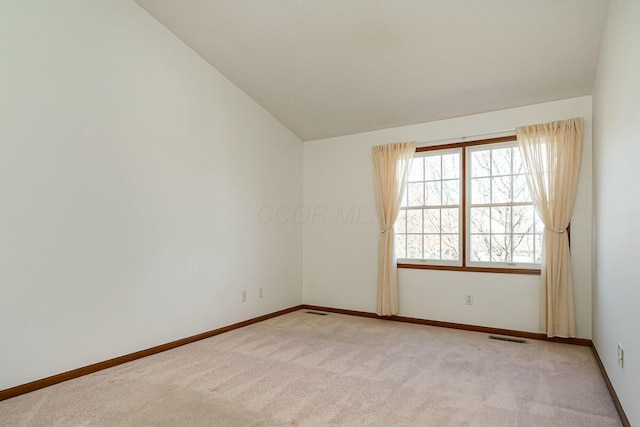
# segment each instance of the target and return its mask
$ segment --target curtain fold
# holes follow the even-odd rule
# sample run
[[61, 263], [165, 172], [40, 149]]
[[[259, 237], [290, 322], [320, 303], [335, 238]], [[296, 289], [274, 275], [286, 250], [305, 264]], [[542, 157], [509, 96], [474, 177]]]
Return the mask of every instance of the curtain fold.
[[395, 253], [395, 239], [394, 224], [397, 217], [406, 185], [409, 168], [416, 148], [416, 142], [404, 142], [402, 143], [394, 143], [373, 147], [372, 151], [374, 171], [374, 185], [380, 232], [378, 247], [378, 277], [377, 314], [381, 316], [390, 316], [398, 313], [398, 290], [397, 263]]
[[542, 260], [541, 284], [540, 330], [549, 337], [575, 337], [575, 319], [573, 293], [573, 282], [567, 228], [572, 217], [581, 160], [583, 132], [583, 118], [572, 119], [516, 128], [517, 139], [524, 158], [527, 171], [527, 181], [533, 202], [539, 216], [544, 224]]

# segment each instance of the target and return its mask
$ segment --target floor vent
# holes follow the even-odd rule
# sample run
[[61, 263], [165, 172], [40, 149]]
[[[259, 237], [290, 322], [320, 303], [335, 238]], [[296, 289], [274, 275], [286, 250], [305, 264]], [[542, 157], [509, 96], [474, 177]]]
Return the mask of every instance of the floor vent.
[[325, 313], [313, 311], [306, 311], [307, 314], [312, 314], [316, 315], [325, 316], [329, 314], [327, 313]]
[[494, 335], [490, 335], [489, 338], [490, 339], [505, 341], [517, 343], [526, 343], [526, 341], [525, 340], [516, 338], [499, 336]]

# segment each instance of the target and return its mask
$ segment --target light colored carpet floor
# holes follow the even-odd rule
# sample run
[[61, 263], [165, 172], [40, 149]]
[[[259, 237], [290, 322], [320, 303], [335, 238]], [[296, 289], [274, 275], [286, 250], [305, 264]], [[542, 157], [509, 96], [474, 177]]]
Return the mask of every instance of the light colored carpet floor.
[[301, 310], [165, 352], [0, 402], [0, 425], [9, 426], [419, 426], [617, 426], [621, 423], [590, 348], [531, 340], [524, 344], [489, 340], [487, 334], [333, 314], [318, 316]]

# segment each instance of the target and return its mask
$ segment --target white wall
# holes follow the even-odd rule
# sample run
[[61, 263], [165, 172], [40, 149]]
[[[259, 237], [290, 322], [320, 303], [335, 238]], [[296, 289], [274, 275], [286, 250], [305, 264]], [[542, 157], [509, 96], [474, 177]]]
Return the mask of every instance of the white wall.
[[[632, 426], [640, 424], [640, 314], [637, 304], [640, 299], [640, 204], [638, 185], [638, 170], [640, 158], [640, 51], [637, 44], [640, 39], [640, 2], [636, 0], [610, 1], [609, 17], [602, 42], [595, 88], [593, 97], [594, 115], [594, 151], [595, 245], [593, 301], [593, 341]], [[622, 343], [625, 353], [624, 370], [617, 365], [617, 343]]]
[[[0, 332], [0, 390], [9, 387], [202, 332], [301, 303], [301, 225], [259, 219], [262, 206], [299, 205], [302, 201], [302, 142], [131, 0], [87, 1], [4, 0], [0, 5]], [[249, 302], [241, 303], [241, 290], [248, 290]], [[258, 299], [258, 287], [264, 287], [264, 298]]]
[[[377, 244], [378, 230], [373, 193], [371, 146], [397, 141], [429, 141], [514, 130], [516, 126], [539, 123], [581, 116], [585, 119], [584, 149], [577, 197], [571, 230], [577, 324], [577, 336], [591, 338], [591, 96], [440, 121], [314, 141], [304, 142], [304, 204], [308, 213], [303, 219], [303, 248], [304, 303], [374, 312], [376, 304]], [[539, 276], [402, 269], [399, 274], [400, 288], [400, 315], [436, 320], [526, 331], [538, 332], [539, 308]], [[474, 306], [464, 305], [464, 293], [474, 293]]]

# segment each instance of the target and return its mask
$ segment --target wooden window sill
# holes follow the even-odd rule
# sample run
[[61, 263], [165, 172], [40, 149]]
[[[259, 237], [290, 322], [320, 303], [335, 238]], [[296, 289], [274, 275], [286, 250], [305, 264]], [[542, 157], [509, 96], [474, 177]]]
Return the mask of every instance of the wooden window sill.
[[529, 269], [507, 268], [481, 267], [455, 266], [438, 265], [416, 264], [398, 263], [397, 268], [416, 269], [436, 270], [459, 271], [474, 272], [491, 273], [512, 274], [541, 275], [541, 269]]

